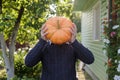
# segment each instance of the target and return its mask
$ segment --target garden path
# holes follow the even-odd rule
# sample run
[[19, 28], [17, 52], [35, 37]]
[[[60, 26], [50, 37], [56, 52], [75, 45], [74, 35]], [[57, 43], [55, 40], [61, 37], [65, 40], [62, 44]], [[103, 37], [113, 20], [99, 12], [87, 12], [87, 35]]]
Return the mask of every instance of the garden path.
[[77, 74], [78, 80], [93, 80], [87, 73], [87, 72], [80, 70], [81, 71], [77, 71]]

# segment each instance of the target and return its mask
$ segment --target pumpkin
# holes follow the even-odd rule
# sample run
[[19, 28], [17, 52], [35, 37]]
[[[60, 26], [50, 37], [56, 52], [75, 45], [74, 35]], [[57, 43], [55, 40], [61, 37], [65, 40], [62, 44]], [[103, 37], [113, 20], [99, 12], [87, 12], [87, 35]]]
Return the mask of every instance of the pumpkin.
[[48, 33], [46, 36], [47, 39], [51, 41], [51, 43], [58, 44], [60, 45], [61, 44], [68, 42], [71, 38], [72, 35], [70, 31], [73, 26], [73, 24], [71, 20], [67, 18], [58, 16], [54, 17], [52, 17], [48, 19], [45, 23], [45, 24], [47, 28], [47, 30], [46, 30]]

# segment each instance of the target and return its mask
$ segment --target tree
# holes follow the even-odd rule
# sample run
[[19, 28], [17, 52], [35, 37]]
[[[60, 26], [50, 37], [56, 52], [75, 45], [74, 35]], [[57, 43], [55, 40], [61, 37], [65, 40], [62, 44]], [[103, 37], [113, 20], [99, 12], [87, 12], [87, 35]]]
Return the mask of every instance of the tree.
[[[36, 29], [40, 28], [39, 27], [38, 25], [42, 23], [45, 19], [46, 18], [40, 18], [42, 17], [46, 14], [43, 13], [45, 13], [48, 7], [49, 2], [46, 0], [40, 0], [42, 1], [38, 0], [29, 1], [23, 0], [19, 1], [15, 0], [14, 1], [8, 0], [3, 0], [0, 4], [1, 5], [0, 8], [3, 8], [1, 9], [0, 9], [2, 13], [0, 16], [1, 19], [0, 24], [0, 40], [2, 51], [3, 56], [6, 68], [7, 75], [7, 79], [9, 80], [14, 77], [14, 57], [15, 47], [16, 39], [18, 32], [19, 29], [21, 28], [32, 27]], [[7, 41], [5, 40], [9, 39], [9, 46], [7, 46], [5, 41]], [[8, 31], [10, 32], [7, 32]]]
[[[62, 16], [71, 17], [72, 5], [70, 2], [70, 0], [66, 0], [62, 2], [59, 2], [62, 0], [54, 0], [56, 1], [48, 0], [34, 0], [30, 1], [26, 0], [3, 0], [1, 1], [0, 2], [0, 40], [2, 51], [3, 56], [5, 64], [7, 75], [7, 80], [9, 80], [14, 77], [14, 53], [16, 49], [16, 42], [20, 42], [18, 43], [22, 44], [26, 43], [30, 41], [30, 42], [34, 41], [38, 39], [40, 35], [39, 34], [39, 29], [41, 26], [46, 20], [49, 16], [49, 14], [53, 15], [51, 8], [49, 8], [50, 6], [54, 4], [56, 7], [57, 5], [56, 12], [53, 14], [58, 14]], [[7, 46], [6, 41], [6, 40], [10, 41], [7, 43], [9, 43]]]
[[18, 29], [20, 25], [20, 21], [23, 14], [24, 10], [23, 6], [21, 6], [19, 12], [18, 11], [18, 16], [15, 23], [11, 37], [10, 41], [11, 40], [9, 47], [9, 55], [8, 55], [6, 47], [7, 47], [2, 33], [0, 33], [0, 38], [2, 50], [4, 61], [5, 61], [7, 74], [9, 79], [14, 76], [14, 61], [13, 63], [14, 59], [14, 55], [13, 54], [15, 50], [15, 40], [17, 35]]

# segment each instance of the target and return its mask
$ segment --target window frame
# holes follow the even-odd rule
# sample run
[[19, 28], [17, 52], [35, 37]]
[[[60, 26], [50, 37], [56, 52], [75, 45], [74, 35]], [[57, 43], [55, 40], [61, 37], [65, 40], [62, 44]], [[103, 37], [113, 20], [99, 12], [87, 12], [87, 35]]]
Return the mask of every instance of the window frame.
[[[101, 8], [100, 1], [98, 1], [93, 8], [93, 40], [96, 41], [100, 41], [101, 39]], [[100, 12], [97, 12], [98, 11]]]

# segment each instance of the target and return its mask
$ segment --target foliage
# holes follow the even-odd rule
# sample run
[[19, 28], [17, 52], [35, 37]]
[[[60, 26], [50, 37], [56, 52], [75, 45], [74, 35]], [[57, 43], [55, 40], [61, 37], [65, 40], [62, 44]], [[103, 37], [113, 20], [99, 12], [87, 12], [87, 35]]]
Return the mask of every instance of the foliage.
[[57, 1], [59, 2], [54, 3], [56, 2], [52, 2], [50, 6], [50, 13], [49, 13], [51, 18], [51, 16], [64, 16], [70, 18], [72, 17], [72, 10], [73, 6], [72, 5], [71, 0], [61, 0], [63, 1], [59, 0]]
[[0, 67], [3, 67], [4, 65], [2, 55], [1, 48], [0, 50]]
[[81, 41], [81, 33], [79, 31], [76, 36], [76, 38], [80, 43]]
[[6, 80], [6, 74], [5, 70], [3, 66], [4, 66], [2, 55], [1, 48], [0, 51], [0, 80]]
[[[52, 6], [50, 5], [55, 5], [57, 6], [56, 11], [54, 14], [54, 15], [56, 14], [57, 15], [58, 14], [62, 16], [66, 16], [71, 18], [72, 14], [71, 12], [72, 10], [72, 3], [71, 5], [70, 0], [63, 0], [65, 2], [60, 2], [61, 0], [54, 0], [52, 3], [52, 0], [20, 0], [2, 0], [0, 4], [0, 10], [3, 10], [1, 11], [0, 12], [0, 33], [4, 33], [5, 40], [9, 40], [11, 36], [11, 34], [15, 26], [15, 23], [18, 16], [18, 10], [19, 12], [21, 5], [24, 9], [24, 12], [22, 16], [22, 18], [20, 22], [20, 26], [17, 35], [18, 33], [17, 39], [16, 37], [16, 42], [21, 43], [19, 44], [29, 43], [29, 45], [34, 44], [39, 37], [40, 35], [39, 30], [42, 25], [50, 16], [49, 16], [50, 14], [53, 15], [52, 13], [52, 9], [48, 7]], [[18, 57], [18, 61], [15, 62], [15, 69], [17, 76], [23, 76], [23, 74], [29, 76], [27, 77], [31, 76], [31, 77], [33, 76], [31, 72], [37, 68], [35, 66], [32, 70], [24, 66], [24, 64], [22, 60], [24, 58], [20, 57], [24, 55], [23, 54], [19, 54], [19, 56], [21, 60], [20, 61]], [[37, 75], [38, 72], [35, 71], [36, 74], [33, 75]], [[29, 75], [28, 75], [24, 73], [29, 73]], [[2, 3], [2, 8], [1, 6]]]
[[7, 78], [6, 73], [5, 69], [1, 69], [0, 72], [0, 80], [6, 80], [6, 76]]
[[0, 29], [1, 32], [4, 32], [5, 40], [8, 40], [10, 37], [12, 31], [18, 14], [17, 15], [19, 8], [20, 10], [20, 6], [23, 6], [25, 11], [24, 12], [23, 16], [22, 14], [22, 19], [20, 25], [19, 32], [18, 30], [18, 35], [16, 40], [21, 44], [27, 43], [32, 44], [34, 44], [37, 39], [38, 39], [40, 35], [39, 30], [42, 25], [46, 20], [47, 19], [53, 15], [65, 16], [71, 18], [72, 18], [72, 5], [71, 0], [63, 0], [61, 3], [61, 0], [54, 1], [46, 0], [34, 0], [30, 1], [26, 0], [2, 0], [2, 14], [0, 16], [0, 21], [1, 19], [0, 26], [1, 26]]
[[[41, 18], [42, 16], [43, 18], [45, 14], [44, 14], [49, 7], [47, 6], [49, 3], [49, 1], [43, 0], [42, 1], [38, 0], [26, 1], [28, 0], [2, 0], [0, 3], [1, 6], [2, 3], [2, 8], [0, 5], [2, 12], [2, 14], [0, 16], [0, 31], [1, 39], [2, 37], [3, 33], [5, 37], [6, 38], [4, 39], [9, 41], [8, 44], [10, 43], [10, 46], [8, 46], [9, 51], [6, 51], [2, 48], [7, 47], [2, 45], [4, 45], [5, 44], [1, 44], [3, 47], [1, 48], [3, 49], [5, 53], [2, 53], [5, 55], [3, 56], [5, 61], [4, 60], [5, 64], [5, 65], [7, 69], [5, 70], [9, 69], [9, 71], [7, 71], [7, 77], [8, 79], [14, 76], [14, 59], [13, 55], [15, 48], [14, 49], [15, 44], [14, 44], [16, 41], [16, 36], [18, 33], [18, 29], [20, 28], [25, 30], [20, 30], [23, 31], [18, 37], [17, 35], [17, 40], [21, 40], [19, 41], [22, 43], [26, 42], [30, 43], [28, 41], [32, 38], [32, 41], [33, 40], [37, 38], [33, 38], [32, 37], [28, 35], [24, 37], [24, 36], [22, 36], [22, 39], [21, 36], [22, 35], [24, 35], [24, 33], [26, 29], [23, 28], [25, 28], [29, 29], [29, 27], [33, 27], [35, 31], [37, 28], [37, 31], [39, 27], [38, 25], [42, 23]], [[33, 37], [37, 36], [38, 35], [33, 35]], [[1, 42], [5, 40], [3, 39], [2, 38]], [[25, 41], [24, 39], [25, 37]], [[28, 38], [29, 40], [27, 40]], [[6, 53], [8, 52], [8, 54]], [[9, 65], [10, 63], [10, 67]], [[19, 36], [19, 39], [18, 38]], [[10, 73], [12, 74], [9, 74]]]
[[[3, 0], [2, 3], [2, 14], [0, 15], [1, 17], [0, 16], [1, 21], [0, 24], [1, 28], [0, 26], [0, 31], [3, 31], [4, 33], [5, 38], [6, 40], [9, 39], [15, 23], [17, 17], [17, 13], [21, 5], [22, 7], [23, 5], [25, 12], [24, 10], [24, 14], [23, 14], [21, 22], [20, 27], [17, 38], [17, 41], [21, 43], [21, 44], [25, 42], [30, 42], [28, 41], [32, 39], [33, 41], [37, 39], [39, 36], [39, 29], [44, 22], [45, 22], [46, 18], [45, 16], [49, 15], [47, 13], [48, 8], [49, 10], [49, 1], [47, 0], [34, 0], [30, 1], [24, 0]], [[31, 32], [33, 33], [30, 33]]]
[[81, 32], [81, 13], [79, 12], [75, 12], [77, 13], [73, 13], [72, 17], [72, 21], [76, 24], [77, 28], [77, 32]]
[[105, 44], [104, 48], [104, 52], [107, 56], [108, 57], [108, 61], [106, 63], [108, 67], [107, 71], [106, 71], [108, 74], [108, 80], [120, 80], [120, 2], [119, 0], [115, 0], [115, 4], [116, 8], [117, 9], [113, 10], [113, 16], [116, 12], [117, 16], [116, 14], [117, 18], [117, 20], [113, 18], [113, 25], [109, 25], [109, 28], [108, 25], [108, 19], [106, 18], [103, 19], [104, 30], [103, 34], [104, 32], [104, 40], [103, 40]]
[[40, 67], [42, 67], [41, 63], [37, 64], [36, 66], [32, 67], [31, 68], [26, 66], [24, 63], [24, 59], [26, 52], [24, 51], [18, 51], [16, 55], [15, 53], [15, 63], [14, 61], [15, 65], [15, 72], [16, 76], [21, 78], [25, 76], [27, 76], [29, 78], [34, 78], [39, 79], [40, 77], [40, 73], [42, 68]]
[[18, 78], [16, 75], [15, 77], [10, 80], [37, 80], [34, 78], [29, 78], [25, 76], [21, 77], [23, 78]]

